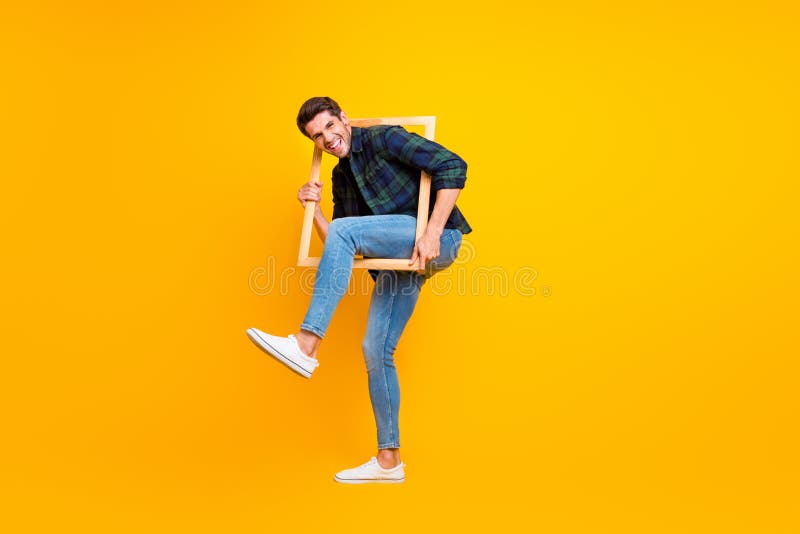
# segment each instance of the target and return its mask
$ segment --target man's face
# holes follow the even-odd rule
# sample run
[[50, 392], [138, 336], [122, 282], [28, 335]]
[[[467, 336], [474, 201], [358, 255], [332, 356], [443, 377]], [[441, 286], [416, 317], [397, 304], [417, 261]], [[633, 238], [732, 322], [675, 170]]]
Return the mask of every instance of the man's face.
[[316, 145], [326, 152], [340, 158], [345, 157], [349, 154], [351, 146], [352, 131], [345, 113], [341, 111], [341, 119], [332, 114], [326, 110], [316, 115], [310, 122], [306, 124], [305, 129], [309, 136]]

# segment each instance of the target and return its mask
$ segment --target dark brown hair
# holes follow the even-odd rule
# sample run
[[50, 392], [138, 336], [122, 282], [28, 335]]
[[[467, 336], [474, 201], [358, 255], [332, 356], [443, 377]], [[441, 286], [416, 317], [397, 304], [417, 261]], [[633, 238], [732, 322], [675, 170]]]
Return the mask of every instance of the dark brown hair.
[[341, 109], [337, 103], [329, 97], [312, 97], [305, 102], [301, 107], [297, 116], [297, 125], [300, 131], [307, 137], [309, 136], [304, 127], [321, 112], [328, 111], [333, 115], [341, 119]]

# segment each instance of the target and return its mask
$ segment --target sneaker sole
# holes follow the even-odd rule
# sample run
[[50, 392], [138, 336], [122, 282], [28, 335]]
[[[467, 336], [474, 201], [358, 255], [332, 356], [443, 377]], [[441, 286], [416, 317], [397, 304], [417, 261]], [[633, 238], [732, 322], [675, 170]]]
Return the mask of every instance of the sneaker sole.
[[307, 379], [311, 377], [311, 373], [301, 367], [291, 360], [284, 356], [264, 339], [258, 335], [258, 332], [251, 328], [246, 332], [251, 341], [263, 351], [272, 356], [276, 359], [301, 376]]
[[337, 475], [333, 478], [336, 482], [344, 484], [367, 484], [371, 483], [386, 484], [399, 484], [404, 482], [406, 478], [398, 479], [340, 479]]

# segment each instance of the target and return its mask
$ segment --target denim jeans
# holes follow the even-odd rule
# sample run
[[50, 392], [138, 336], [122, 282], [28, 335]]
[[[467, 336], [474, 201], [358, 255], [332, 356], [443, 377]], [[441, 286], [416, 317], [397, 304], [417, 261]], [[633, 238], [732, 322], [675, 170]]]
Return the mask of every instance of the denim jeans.
[[[421, 289], [427, 278], [453, 264], [461, 244], [461, 232], [456, 229], [444, 229], [440, 239], [440, 256], [428, 262], [424, 274], [413, 271], [378, 271], [370, 303], [365, 337], [362, 345], [367, 371], [370, 396], [376, 423], [379, 449], [399, 447], [398, 413], [399, 409], [399, 385], [393, 357], [399, 339], [414, 309]], [[360, 254], [366, 257], [397, 258], [410, 258], [415, 242], [416, 218], [406, 215], [378, 215], [340, 218], [330, 222], [321, 260], [317, 272], [311, 302], [301, 328], [323, 338], [335, 309], [348, 287], [354, 256]]]

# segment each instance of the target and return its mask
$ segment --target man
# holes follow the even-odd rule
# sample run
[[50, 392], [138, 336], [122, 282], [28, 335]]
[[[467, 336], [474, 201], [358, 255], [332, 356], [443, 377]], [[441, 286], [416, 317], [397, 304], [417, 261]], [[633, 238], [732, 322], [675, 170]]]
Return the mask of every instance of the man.
[[[330, 224], [317, 203], [314, 224], [325, 244], [317, 272], [311, 302], [298, 332], [287, 337], [272, 336], [254, 328], [247, 329], [248, 336], [260, 348], [302, 376], [309, 378], [318, 365], [317, 353], [336, 306], [347, 289], [355, 256], [394, 258], [410, 258], [409, 265], [417, 265], [417, 271], [371, 271], [375, 281], [362, 348], [367, 368], [369, 390], [377, 428], [378, 454], [363, 465], [337, 473], [334, 480], [344, 483], [399, 483], [405, 480], [404, 465], [400, 460], [398, 423], [399, 387], [393, 356], [398, 341], [414, 309], [421, 287], [430, 276], [450, 265], [457, 256], [463, 234], [472, 230], [455, 204], [466, 179], [466, 164], [461, 158], [438, 144], [396, 126], [351, 127], [346, 113], [329, 97], [314, 97], [303, 103], [297, 118], [298, 129], [322, 150], [339, 158], [332, 177], [333, 215]], [[416, 220], [421, 169], [431, 176], [432, 203], [427, 227], [423, 235], [415, 242]], [[322, 184], [315, 181], [304, 185], [297, 194], [299, 202], [320, 201]]]

